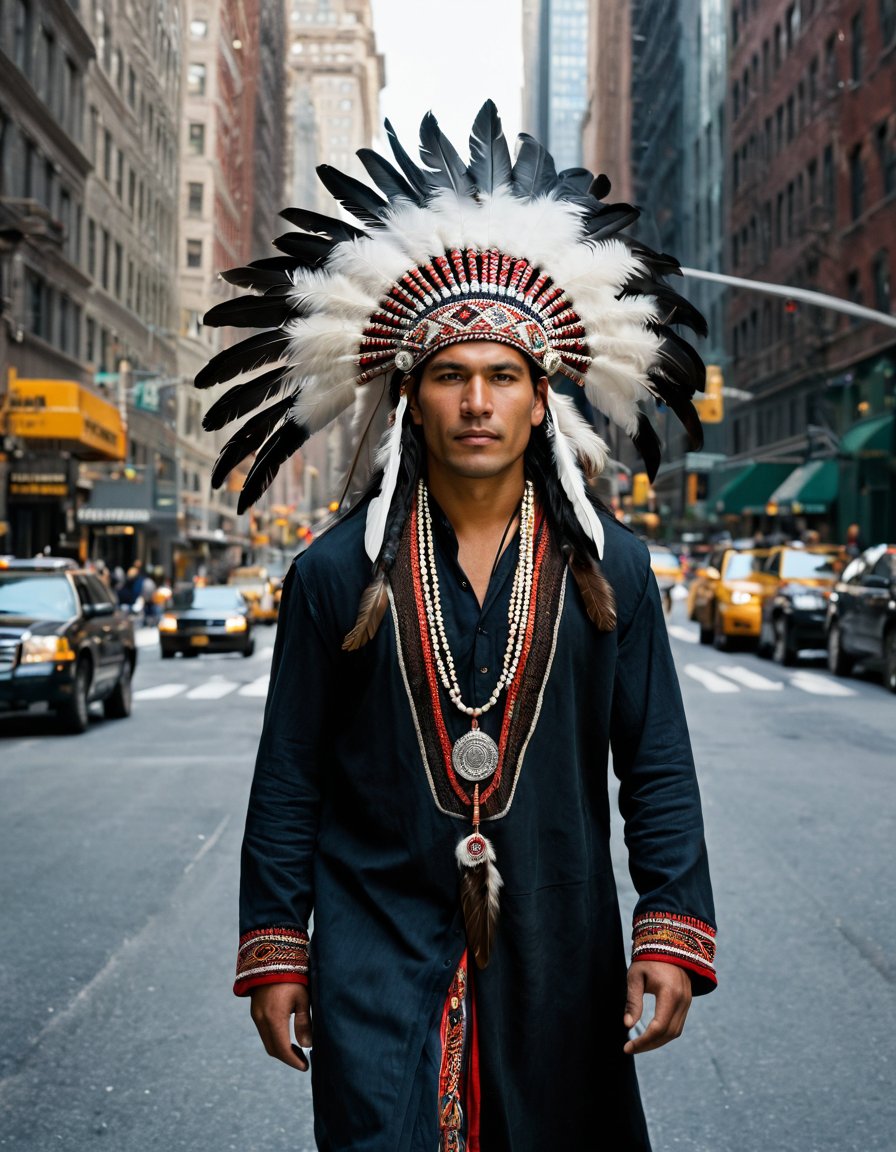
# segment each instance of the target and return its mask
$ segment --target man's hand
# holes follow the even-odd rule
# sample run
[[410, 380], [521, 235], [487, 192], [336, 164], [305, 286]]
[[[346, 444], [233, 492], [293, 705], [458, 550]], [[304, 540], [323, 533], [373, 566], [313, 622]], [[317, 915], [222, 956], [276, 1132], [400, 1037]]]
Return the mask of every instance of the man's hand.
[[635, 961], [629, 968], [627, 982], [627, 995], [624, 1024], [629, 1030], [642, 1018], [644, 995], [649, 993], [656, 998], [654, 1016], [642, 1034], [624, 1044], [624, 1052], [631, 1055], [658, 1048], [681, 1035], [692, 998], [691, 981], [685, 969], [675, 964], [659, 961]]
[[[279, 983], [259, 986], [251, 990], [251, 1015], [268, 1054], [303, 1072], [308, 1070], [309, 1064], [299, 1046], [311, 1049], [312, 1039], [309, 992], [306, 985], [298, 983]], [[293, 1014], [295, 1038], [298, 1043], [293, 1045], [290, 1030], [290, 1018]]]

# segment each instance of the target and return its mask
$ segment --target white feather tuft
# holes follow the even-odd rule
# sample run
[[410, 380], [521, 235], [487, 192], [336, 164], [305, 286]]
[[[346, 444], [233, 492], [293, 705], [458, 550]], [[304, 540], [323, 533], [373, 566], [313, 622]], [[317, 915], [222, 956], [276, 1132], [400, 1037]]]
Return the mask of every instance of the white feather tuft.
[[365, 532], [365, 549], [370, 560], [375, 563], [382, 547], [389, 510], [396, 487], [401, 456], [401, 445], [403, 420], [407, 406], [407, 397], [403, 393], [395, 410], [392, 426], [388, 431], [382, 441], [376, 456], [376, 465], [384, 467], [384, 474], [379, 493], [371, 502], [368, 508]]
[[609, 458], [609, 449], [605, 442], [579, 413], [572, 399], [549, 388], [548, 393], [549, 407], [559, 430], [565, 435], [578, 459], [586, 476], [590, 478], [603, 472]]
[[564, 491], [571, 503], [576, 517], [585, 533], [594, 543], [598, 558], [602, 560], [604, 545], [604, 532], [598, 516], [586, 493], [584, 478], [573, 448], [565, 433], [561, 429], [557, 421], [552, 418], [549, 424], [548, 433], [552, 446], [558, 474]]

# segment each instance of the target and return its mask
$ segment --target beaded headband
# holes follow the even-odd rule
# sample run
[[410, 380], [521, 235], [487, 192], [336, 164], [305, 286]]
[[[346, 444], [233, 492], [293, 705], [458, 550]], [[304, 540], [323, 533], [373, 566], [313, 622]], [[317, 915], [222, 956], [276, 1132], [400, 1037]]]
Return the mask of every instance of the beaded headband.
[[[628, 204], [605, 203], [610, 181], [579, 167], [558, 173], [549, 152], [525, 133], [512, 160], [494, 104], [489, 100], [475, 117], [466, 164], [429, 113], [420, 128], [420, 165], [412, 159], [385, 122], [395, 165], [369, 148], [357, 154], [378, 189], [323, 164], [317, 174], [330, 193], [362, 226], [294, 207], [280, 213], [295, 228], [273, 241], [281, 254], [221, 273], [224, 280], [251, 292], [210, 309], [205, 324], [262, 329], [214, 356], [194, 380], [203, 390], [239, 378], [208, 410], [202, 424], [211, 431], [248, 416], [224, 444], [211, 474], [216, 488], [247, 458], [255, 457], [242, 483], [238, 511], [259, 500], [286, 459], [341, 414], [352, 409], [357, 439], [345, 491], [350, 499], [382, 468], [381, 490], [368, 509], [366, 547], [373, 561], [378, 555], [397, 476], [405, 404], [389, 386], [395, 371], [405, 375], [440, 347], [468, 340], [495, 340], [520, 350], [549, 377], [563, 376], [582, 388], [593, 409], [625, 430], [641, 454], [651, 479], [660, 465], [661, 446], [648, 414], [660, 402], [680, 418], [694, 450], [702, 446], [702, 428], [691, 398], [705, 382], [704, 362], [677, 329], [706, 334], [704, 318], [666, 282], [681, 266], [624, 234], [639, 212]], [[601, 555], [601, 529], [585, 491], [581, 465], [598, 472], [607, 458], [606, 446], [570, 400], [551, 389], [548, 425], [557, 471], [583, 529]]]

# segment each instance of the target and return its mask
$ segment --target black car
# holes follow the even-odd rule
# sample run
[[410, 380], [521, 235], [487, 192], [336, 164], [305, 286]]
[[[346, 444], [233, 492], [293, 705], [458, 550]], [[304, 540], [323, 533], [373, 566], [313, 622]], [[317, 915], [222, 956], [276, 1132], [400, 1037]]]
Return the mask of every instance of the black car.
[[884, 681], [890, 692], [896, 693], [896, 544], [879, 544], [866, 550], [846, 567], [830, 598], [826, 625], [828, 666], [836, 675], [847, 676], [858, 663], [883, 671]]
[[125, 718], [131, 713], [133, 671], [137, 660], [133, 623], [128, 614], [119, 608], [111, 591], [98, 576], [71, 561], [47, 559], [30, 560], [5, 558], [0, 563], [0, 711], [24, 710], [41, 703], [49, 706], [61, 719], [66, 730], [79, 734], [88, 727], [90, 702], [101, 701], [106, 718]]
[[255, 652], [249, 605], [237, 588], [224, 585], [196, 586], [175, 593], [166, 606], [158, 624], [159, 638], [162, 658], [172, 658], [177, 652], [186, 657], [196, 657], [203, 653], [237, 652], [248, 658]]
[[763, 573], [773, 591], [763, 598], [759, 640], [757, 650], [760, 656], [772, 658], [781, 665], [792, 665], [805, 650], [824, 650], [826, 639], [826, 623], [828, 599], [838, 575], [842, 571], [844, 556], [842, 546], [806, 546], [789, 544], [773, 548], [763, 566]]

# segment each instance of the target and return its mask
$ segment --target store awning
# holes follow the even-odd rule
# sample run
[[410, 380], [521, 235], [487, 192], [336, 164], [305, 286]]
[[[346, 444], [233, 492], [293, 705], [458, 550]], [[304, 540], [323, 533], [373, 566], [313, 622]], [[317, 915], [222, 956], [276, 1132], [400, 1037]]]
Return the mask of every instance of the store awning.
[[890, 413], [864, 420], [854, 425], [843, 434], [840, 443], [841, 454], [864, 458], [876, 458], [890, 456], [893, 446], [893, 435], [894, 415]]
[[749, 465], [722, 488], [716, 499], [716, 511], [720, 514], [763, 514], [770, 495], [786, 478], [792, 470], [792, 464], [768, 461], [757, 461]]
[[836, 459], [810, 461], [796, 468], [769, 496], [767, 504], [776, 507], [779, 514], [788, 513], [795, 515], [826, 513], [836, 499], [839, 485], [839, 467]]
[[41, 441], [46, 452], [52, 444], [57, 451], [67, 451], [77, 460], [123, 460], [125, 455], [125, 432], [119, 411], [115, 406], [75, 381], [51, 379], [20, 379], [11, 368], [7, 404], [7, 430], [10, 435], [30, 441]]

